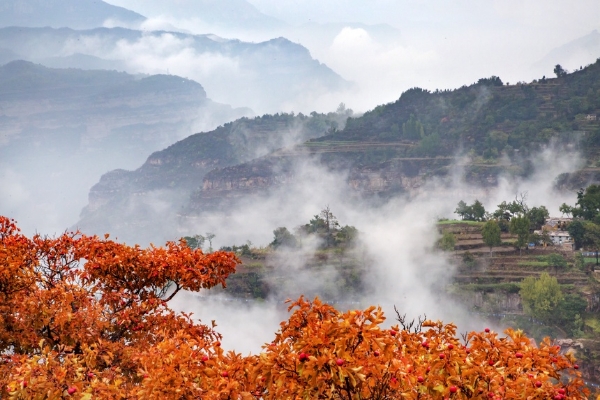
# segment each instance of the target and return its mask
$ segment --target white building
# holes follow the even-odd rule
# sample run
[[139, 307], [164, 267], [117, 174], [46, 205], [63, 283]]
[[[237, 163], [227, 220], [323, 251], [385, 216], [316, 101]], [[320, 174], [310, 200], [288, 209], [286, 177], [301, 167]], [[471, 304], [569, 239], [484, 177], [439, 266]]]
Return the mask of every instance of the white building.
[[565, 231], [550, 231], [549, 235], [554, 245], [559, 246], [567, 243], [567, 242], [571, 243], [571, 238], [569, 232]]

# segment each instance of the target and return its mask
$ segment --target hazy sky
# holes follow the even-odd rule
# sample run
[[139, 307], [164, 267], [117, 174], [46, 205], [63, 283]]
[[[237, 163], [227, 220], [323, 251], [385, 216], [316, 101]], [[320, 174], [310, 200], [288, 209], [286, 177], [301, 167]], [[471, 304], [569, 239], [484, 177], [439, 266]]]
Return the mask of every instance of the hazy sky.
[[[357, 83], [357, 90], [346, 95], [346, 103], [357, 110], [362, 111], [398, 98], [402, 91], [415, 86], [431, 89], [454, 88], [475, 82], [479, 78], [498, 74], [505, 82], [528, 81], [553, 73], [550, 66], [533, 68], [535, 64], [551, 50], [600, 28], [600, 2], [596, 0], [581, 0], [577, 1], [551, 0], [542, 2], [530, 0], [459, 0], [451, 2], [438, 0], [249, 0], [259, 11], [288, 23], [290, 27], [268, 32], [244, 31], [235, 26], [224, 27], [212, 27], [213, 33], [245, 40], [264, 40], [270, 36], [284, 36], [307, 47], [314, 57], [325, 63], [345, 78]], [[177, 16], [169, 15], [172, 2], [153, 0], [109, 0], [109, 2], [130, 8], [151, 18], [150, 25], [162, 22], [198, 33], [207, 28], [197, 21], [203, 17], [199, 5], [209, 0], [174, 0], [178, 6]], [[571, 69], [593, 62], [600, 54], [584, 54], [573, 59], [556, 61]], [[352, 26], [352, 22], [370, 24], [387, 24], [397, 31], [376, 36], [373, 30]], [[301, 25], [312, 22], [323, 24], [337, 23], [335, 33], [327, 35], [313, 29], [301, 29]], [[331, 104], [315, 104], [315, 108], [331, 107]], [[223, 4], [242, 0], [218, 0]], [[182, 9], [187, 10], [187, 17], [182, 17]]]

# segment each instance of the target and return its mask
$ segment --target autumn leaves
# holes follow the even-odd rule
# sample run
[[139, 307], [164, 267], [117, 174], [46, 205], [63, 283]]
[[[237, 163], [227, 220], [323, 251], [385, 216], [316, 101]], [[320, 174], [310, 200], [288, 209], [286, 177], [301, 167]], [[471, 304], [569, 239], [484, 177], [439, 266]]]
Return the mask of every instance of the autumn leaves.
[[468, 334], [461, 341], [456, 335], [456, 326], [425, 320], [413, 331], [394, 326], [384, 329], [385, 316], [379, 307], [342, 312], [317, 300], [312, 302], [301, 298], [290, 305], [291, 316], [259, 354], [244, 356], [221, 348], [220, 335], [211, 328], [193, 321], [189, 315], [174, 313], [167, 303], [180, 290], [196, 291], [224, 283], [239, 261], [233, 254], [224, 252], [205, 254], [200, 250], [192, 250], [182, 242], [146, 249], [73, 233], [54, 238], [36, 237], [29, 239], [20, 234], [13, 221], [0, 216], [0, 398], [21, 399], [52, 399], [65, 398], [88, 399], [331, 399], [555, 398], [584, 399], [585, 391], [573, 360], [547, 341], [535, 346], [519, 331], [509, 331], [504, 339], [489, 331]]

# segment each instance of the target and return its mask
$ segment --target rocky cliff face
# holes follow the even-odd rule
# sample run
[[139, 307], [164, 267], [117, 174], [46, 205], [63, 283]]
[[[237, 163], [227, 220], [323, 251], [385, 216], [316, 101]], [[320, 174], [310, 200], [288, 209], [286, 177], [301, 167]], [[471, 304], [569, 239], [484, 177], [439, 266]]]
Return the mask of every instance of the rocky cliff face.
[[230, 205], [235, 201], [254, 194], [266, 193], [270, 190], [295, 184], [302, 178], [302, 169], [305, 163], [315, 163], [328, 171], [346, 173], [346, 184], [356, 196], [385, 196], [400, 193], [414, 193], [422, 187], [429, 177], [446, 175], [451, 159], [414, 159], [392, 160], [378, 164], [364, 166], [356, 162], [355, 158], [360, 152], [348, 152], [345, 148], [337, 152], [329, 147], [326, 158], [316, 158], [314, 152], [296, 150], [269, 156], [243, 164], [211, 171], [204, 177], [202, 186], [191, 196], [189, 205], [183, 214], [194, 214], [213, 209], [218, 206]]
[[[208, 200], [218, 198], [230, 200], [296, 182], [301, 169], [302, 162], [313, 162], [330, 171], [346, 173], [346, 185], [358, 196], [386, 196], [401, 193], [416, 194], [430, 178], [447, 176], [455, 159], [451, 157], [425, 158], [409, 158], [395, 157], [395, 152], [383, 154], [383, 162], [371, 162], [364, 166], [364, 149], [348, 149], [346, 145], [340, 145], [336, 152], [336, 146], [329, 146], [326, 151], [298, 149], [279, 152], [261, 159], [238, 165], [225, 168], [218, 168], [211, 171], [204, 177], [202, 185], [190, 198], [189, 212], [200, 212], [214, 202]], [[471, 183], [482, 188], [494, 187], [497, 183], [499, 174], [506, 172], [505, 168], [465, 168], [464, 175]], [[380, 144], [380, 151], [388, 152], [390, 144]]]

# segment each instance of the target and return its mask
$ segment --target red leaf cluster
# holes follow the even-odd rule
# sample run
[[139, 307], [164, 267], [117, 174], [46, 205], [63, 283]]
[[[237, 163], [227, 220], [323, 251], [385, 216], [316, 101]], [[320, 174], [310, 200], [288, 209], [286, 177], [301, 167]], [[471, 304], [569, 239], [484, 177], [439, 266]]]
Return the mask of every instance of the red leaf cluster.
[[120, 244], [111, 240], [71, 233], [55, 238], [36, 236], [30, 239], [20, 233], [14, 221], [0, 216], [0, 398], [21, 399], [301, 399], [460, 399], [464, 398], [507, 399], [584, 399], [587, 393], [572, 358], [564, 355], [547, 340], [536, 346], [520, 332], [509, 330], [506, 337], [498, 337], [494, 332], [469, 333], [467, 346], [459, 342], [454, 325], [425, 320], [423, 332], [382, 328], [385, 318], [380, 308], [342, 312], [317, 300], [310, 302], [301, 298], [290, 306], [291, 315], [260, 354], [246, 356], [224, 351], [220, 345], [220, 335], [207, 326], [192, 321], [189, 315], [172, 312], [167, 303], [180, 290], [196, 291], [224, 283], [227, 276], [234, 272], [239, 261], [232, 253], [220, 252], [205, 254], [199, 250], [192, 250], [182, 241], [148, 249]]

